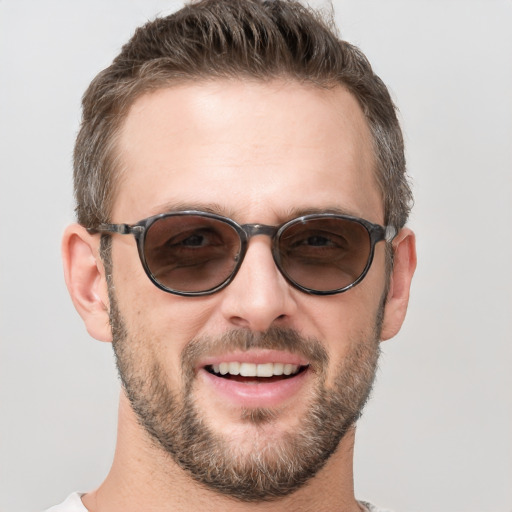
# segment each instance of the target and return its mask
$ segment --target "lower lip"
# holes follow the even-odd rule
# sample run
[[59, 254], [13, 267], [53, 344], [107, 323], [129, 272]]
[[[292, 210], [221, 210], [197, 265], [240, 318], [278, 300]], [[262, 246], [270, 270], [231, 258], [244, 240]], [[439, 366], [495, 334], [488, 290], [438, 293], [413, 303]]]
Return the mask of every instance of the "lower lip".
[[305, 382], [310, 370], [306, 369], [293, 377], [265, 382], [264, 378], [246, 383], [215, 376], [210, 373], [203, 368], [199, 372], [199, 377], [212, 389], [232, 404], [237, 406], [254, 408], [259, 407], [264, 407], [268, 408], [282, 405], [287, 401], [291, 399], [298, 393]]

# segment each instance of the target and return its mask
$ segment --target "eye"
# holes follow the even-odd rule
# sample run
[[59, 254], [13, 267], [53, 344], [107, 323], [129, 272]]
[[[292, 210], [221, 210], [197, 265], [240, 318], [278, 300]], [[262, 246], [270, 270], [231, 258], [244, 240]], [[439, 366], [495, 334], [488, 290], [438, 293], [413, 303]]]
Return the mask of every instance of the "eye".
[[215, 275], [215, 269], [230, 264], [236, 249], [226, 245], [225, 241], [219, 233], [214, 230], [205, 228], [184, 231], [175, 235], [160, 243], [157, 247], [153, 247], [150, 252], [146, 252], [148, 263], [154, 275], [160, 279], [179, 271], [185, 271], [193, 268], [199, 278], [199, 272], [212, 271]]
[[312, 235], [295, 245], [307, 245], [317, 247], [327, 247], [327, 246], [331, 247], [335, 245], [334, 241], [330, 238], [326, 236], [320, 235]]
[[322, 231], [306, 231], [308, 232], [296, 233], [287, 237], [283, 240], [290, 249], [299, 250], [316, 249], [314, 248], [338, 249], [347, 247], [347, 242], [344, 237], [338, 234]]
[[222, 238], [218, 233], [211, 229], [202, 229], [198, 230], [183, 232], [168, 239], [162, 246], [168, 249], [191, 248], [203, 248], [217, 246], [224, 243]]
[[199, 233], [195, 233], [182, 239], [175, 242], [171, 240], [168, 243], [171, 245], [181, 245], [187, 247], [204, 247], [213, 243], [213, 238], [211, 234]]

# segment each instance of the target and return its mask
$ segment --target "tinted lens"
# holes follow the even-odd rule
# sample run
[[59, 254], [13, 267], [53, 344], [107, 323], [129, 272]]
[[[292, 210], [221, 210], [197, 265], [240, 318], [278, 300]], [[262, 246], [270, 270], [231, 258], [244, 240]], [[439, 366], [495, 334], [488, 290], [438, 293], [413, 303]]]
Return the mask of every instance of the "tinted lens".
[[225, 281], [231, 274], [236, 265], [241, 244], [239, 235], [231, 225], [216, 219], [194, 215], [178, 215], [159, 218], [147, 229], [144, 249], [147, 266], [154, 279], [165, 287], [175, 291], [188, 292], [198, 292], [211, 290]]
[[357, 281], [366, 268], [371, 250], [371, 244], [369, 232], [363, 225], [353, 220], [337, 218], [320, 218], [300, 221], [290, 226], [283, 231], [279, 239], [279, 262], [285, 274], [293, 281], [303, 287], [317, 291], [329, 291], [338, 290], [349, 286]]

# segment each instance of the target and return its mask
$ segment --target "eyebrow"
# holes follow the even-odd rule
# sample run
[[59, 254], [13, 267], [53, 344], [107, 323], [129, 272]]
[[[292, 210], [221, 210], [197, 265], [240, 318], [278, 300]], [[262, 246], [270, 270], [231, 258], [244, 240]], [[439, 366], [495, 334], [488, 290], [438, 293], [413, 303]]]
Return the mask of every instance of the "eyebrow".
[[362, 217], [359, 213], [349, 209], [337, 206], [326, 206], [321, 208], [317, 207], [308, 207], [294, 208], [287, 210], [286, 215], [288, 219], [299, 217], [306, 215], [328, 213], [356, 217]]
[[171, 213], [183, 211], [196, 211], [210, 213], [228, 217], [235, 215], [233, 211], [228, 209], [217, 203], [196, 203], [174, 202], [159, 205], [151, 210], [151, 215], [156, 215], [164, 213]]
[[[229, 209], [217, 203], [199, 203], [177, 202], [170, 202], [158, 206], [152, 209], [150, 215], [156, 215], [164, 213], [171, 213], [183, 211], [192, 211], [205, 212], [223, 216], [236, 220], [239, 215], [235, 210]], [[336, 206], [327, 206], [325, 207], [299, 207], [287, 209], [281, 214], [275, 211], [277, 219], [276, 225], [289, 220], [307, 215], [326, 213], [356, 217], [362, 217], [359, 213], [347, 208]]]

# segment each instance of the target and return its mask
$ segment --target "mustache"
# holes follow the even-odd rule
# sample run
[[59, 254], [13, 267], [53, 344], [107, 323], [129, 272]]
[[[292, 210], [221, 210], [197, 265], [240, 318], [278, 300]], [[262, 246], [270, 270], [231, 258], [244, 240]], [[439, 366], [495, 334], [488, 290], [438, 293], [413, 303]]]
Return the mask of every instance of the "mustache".
[[190, 341], [184, 349], [181, 356], [181, 366], [184, 373], [190, 378], [199, 360], [204, 357], [234, 351], [248, 351], [252, 349], [268, 349], [284, 351], [299, 355], [308, 360], [313, 370], [319, 372], [327, 366], [329, 361], [328, 353], [322, 344], [315, 337], [304, 337], [298, 331], [288, 328], [272, 327], [263, 332], [254, 332], [247, 329], [234, 329], [214, 338], [208, 336], [196, 338]]

